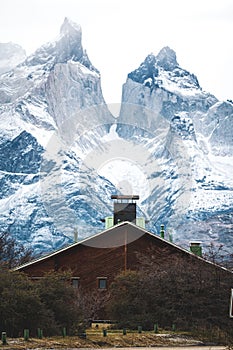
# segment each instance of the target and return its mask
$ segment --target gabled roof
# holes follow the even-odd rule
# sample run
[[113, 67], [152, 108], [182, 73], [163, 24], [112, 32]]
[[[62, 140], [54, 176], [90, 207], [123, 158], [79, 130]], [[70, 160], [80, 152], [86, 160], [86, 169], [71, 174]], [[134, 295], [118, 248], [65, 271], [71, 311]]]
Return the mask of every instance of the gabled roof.
[[[206, 263], [217, 267], [227, 271], [231, 273], [231, 271], [194, 254], [191, 252], [173, 243], [138, 226], [131, 222], [126, 221], [118, 224], [108, 229], [102, 231], [92, 236], [90, 236], [82, 240], [48, 254], [24, 264], [23, 264], [13, 269], [16, 270], [20, 270], [24, 268], [34, 264], [45, 260], [60, 254], [73, 248], [80, 245], [86, 245], [91, 247], [100, 248], [107, 248], [121, 246], [132, 242], [140, 238], [141, 236], [146, 235], [150, 236], [153, 239], [158, 240], [175, 249], [185, 254], [189, 255]], [[122, 232], [124, 232], [124, 228], [127, 228], [126, 236], [122, 237]], [[114, 240], [112, 233], [114, 233]]]

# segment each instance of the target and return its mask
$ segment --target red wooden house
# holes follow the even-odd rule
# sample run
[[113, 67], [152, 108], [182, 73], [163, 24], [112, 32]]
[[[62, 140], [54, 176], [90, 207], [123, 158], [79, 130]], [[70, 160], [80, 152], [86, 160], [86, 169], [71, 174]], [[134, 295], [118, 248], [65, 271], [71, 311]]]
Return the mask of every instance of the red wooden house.
[[134, 270], [138, 269], [141, 262], [138, 254], [144, 254], [148, 256], [152, 250], [160, 262], [165, 259], [174, 259], [174, 255], [186, 259], [198, 259], [198, 257], [166, 240], [143, 229], [130, 222], [126, 221], [116, 225], [93, 236], [76, 243], [18, 267], [17, 270], [24, 272], [33, 278], [38, 278], [43, 276], [47, 271], [70, 270], [72, 273], [74, 285], [79, 285], [83, 288], [92, 289], [94, 288], [105, 289], [118, 273], [127, 269]]
[[[194, 286], [197, 294], [200, 287], [200, 307], [203, 287], [207, 296], [209, 308], [209, 317], [219, 318], [219, 312], [226, 325], [228, 318], [228, 307], [230, 292], [233, 282], [233, 276], [232, 272], [206, 260], [201, 257], [201, 248], [199, 242], [194, 242], [191, 247], [192, 251], [188, 251], [165, 239], [162, 226], [160, 236], [151, 233], [146, 230], [142, 220], [136, 219], [136, 206], [135, 201], [139, 196], [112, 196], [116, 201], [114, 205], [114, 216], [105, 219], [106, 229], [99, 233], [52, 253], [20, 266], [15, 269], [24, 272], [33, 279], [43, 278], [44, 274], [55, 271], [69, 271], [72, 285], [76, 288], [84, 303], [91, 306], [90, 318], [105, 319], [107, 316], [103, 301], [108, 300], [109, 295], [108, 291], [111, 283], [119, 273], [129, 270], [134, 271], [138, 270], [156, 280], [156, 276], [172, 276], [167, 286], [174, 297], [173, 302], [177, 302], [176, 311], [180, 307], [179, 291], [180, 287], [179, 283], [187, 284], [187, 288], [191, 291], [187, 300], [192, 300], [192, 291]], [[175, 293], [173, 277], [179, 282]], [[185, 279], [179, 278], [183, 271], [186, 275]], [[95, 311], [93, 315], [93, 303], [95, 303]], [[215, 294], [213, 288], [217, 288]], [[218, 302], [215, 310], [216, 301]]]
[[[76, 287], [81, 286], [83, 290], [106, 290], [116, 275], [125, 270], [137, 270], [141, 268], [145, 257], [152, 260], [157, 264], [178, 261], [192, 265], [193, 263], [200, 264], [200, 268], [216, 269], [216, 266], [190, 251], [186, 250], [163, 238], [163, 230], [162, 237], [151, 233], [145, 229], [136, 225], [136, 203], [129, 202], [130, 198], [133, 202], [139, 196], [111, 196], [118, 201], [114, 205], [114, 217], [112, 221], [113, 226], [95, 235], [76, 243], [18, 267], [17, 270], [22, 271], [34, 279], [42, 278], [45, 273], [50, 271], [69, 270], [72, 274], [72, 284]], [[198, 243], [194, 243], [191, 249], [200, 255], [200, 247]], [[217, 266], [218, 271], [230, 273], [226, 269]]]

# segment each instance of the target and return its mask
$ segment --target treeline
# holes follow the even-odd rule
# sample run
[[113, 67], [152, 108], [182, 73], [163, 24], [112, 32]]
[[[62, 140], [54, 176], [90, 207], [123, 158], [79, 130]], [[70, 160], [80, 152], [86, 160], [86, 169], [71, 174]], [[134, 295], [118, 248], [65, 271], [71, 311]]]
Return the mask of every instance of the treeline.
[[209, 334], [217, 329], [225, 334], [227, 338], [232, 338], [233, 334], [232, 319], [229, 318], [229, 303], [230, 289], [233, 283], [232, 279], [223, 281], [217, 274], [206, 280], [203, 271], [197, 270], [194, 274], [189, 272], [186, 266], [176, 265], [167, 273], [156, 267], [153, 276], [144, 272], [126, 271], [117, 276], [107, 292], [101, 292], [97, 291], [82, 295], [82, 291], [72, 287], [69, 273], [51, 273], [36, 281], [30, 280], [26, 275], [3, 268], [0, 271], [0, 331], [6, 331], [9, 336], [16, 337], [22, 335], [24, 329], [29, 329], [31, 335], [35, 336], [38, 328], [43, 329], [44, 335], [61, 335], [62, 329], [66, 328], [68, 334], [73, 335], [80, 333], [87, 327], [89, 319], [95, 319], [101, 310], [105, 317], [116, 321], [117, 327], [122, 328], [136, 329], [139, 325], [144, 330], [152, 330], [155, 324], [164, 329], [172, 329], [173, 324], [177, 330], [188, 331], [196, 331], [205, 330]]
[[0, 306], [1, 310], [0, 319], [0, 331], [6, 331], [9, 336], [13, 337], [22, 336], [23, 329], [29, 329], [31, 334], [35, 336], [38, 328], [43, 329], [44, 335], [50, 335], [61, 334], [62, 327], [67, 327], [71, 334], [78, 327], [82, 318], [81, 312], [76, 300], [73, 288], [68, 284], [69, 276], [63, 273], [49, 274], [42, 279], [35, 282], [32, 281], [24, 274], [1, 269], [0, 274]]
[[23, 329], [29, 329], [31, 334], [36, 334], [38, 328], [43, 329], [46, 335], [60, 334], [62, 327], [66, 327], [72, 332], [79, 326], [83, 318], [77, 300], [75, 291], [69, 283], [70, 279], [69, 273], [52, 273], [37, 281], [33, 281], [24, 274], [14, 271], [13, 268], [21, 264], [28, 262], [34, 258], [32, 250], [26, 248], [22, 245], [17, 244], [15, 240], [7, 233], [0, 233], [0, 327], [0, 331], [6, 331], [9, 336], [15, 337], [22, 335]]
[[215, 263], [220, 262], [228, 267], [232, 266], [232, 256], [222, 256], [223, 249], [212, 245], [206, 253], [205, 257], [210, 263], [205, 262], [191, 255], [173, 255], [166, 251], [158, 253], [155, 247], [151, 247], [146, 253], [137, 253], [140, 264], [137, 271], [125, 271], [118, 275], [110, 287], [106, 309], [109, 318], [117, 321], [119, 328], [126, 327], [136, 329], [140, 325], [145, 330], [152, 330], [155, 324], [164, 329], [174, 329], [191, 332], [195, 334], [204, 334], [208, 337], [216, 337], [220, 333], [224, 339], [233, 339], [233, 320], [229, 316], [229, 308], [231, 288], [233, 288], [233, 272], [221, 267]]
[[[136, 329], [140, 325], [145, 330], [152, 330], [154, 325], [156, 324], [163, 329], [169, 330], [174, 329], [181, 331], [187, 331], [196, 336], [200, 336], [207, 341], [215, 341], [227, 344], [233, 344], [233, 319], [229, 317], [229, 309], [231, 288], [233, 288], [233, 275], [230, 271], [220, 267], [213, 263], [203, 263], [201, 259], [196, 259], [191, 256], [185, 261], [174, 256], [165, 254], [166, 258], [161, 257], [160, 262], [156, 256], [156, 252], [153, 247], [151, 251], [147, 256], [141, 254], [140, 258], [141, 262], [141, 268], [137, 271], [125, 271], [118, 275], [110, 287], [109, 298], [106, 307], [109, 317], [117, 321], [120, 328], [125, 327]], [[217, 254], [212, 254], [215, 260], [217, 260]], [[230, 265], [229, 258], [226, 264]]]
[[[117, 276], [111, 287], [111, 303], [107, 306], [113, 318], [117, 319], [122, 326], [127, 326], [127, 322], [134, 326], [140, 323], [146, 329], [151, 329], [154, 323], [158, 323], [163, 328], [171, 329], [171, 325], [175, 325], [177, 329], [188, 331], [194, 331], [200, 329], [207, 329], [210, 331], [216, 329], [224, 332], [231, 337], [233, 334], [233, 320], [229, 316], [229, 305], [231, 288], [233, 288], [233, 274], [229, 271], [215, 264], [220, 259], [223, 264], [231, 265], [229, 260], [225, 261], [222, 256], [222, 249], [216, 248], [215, 250], [211, 244], [209, 256], [213, 263], [205, 263], [201, 260], [187, 255], [187, 259], [164, 252], [159, 259], [156, 250], [153, 246], [148, 255], [141, 253], [138, 257], [141, 262], [139, 272], [131, 271]], [[209, 261], [207, 252], [205, 258]]]
[[229, 304], [231, 287], [233, 286], [233, 279], [231, 275], [222, 275], [218, 270], [210, 272], [204, 271], [195, 265], [189, 266], [180, 262], [174, 262], [172, 266], [168, 263], [169, 267], [164, 264], [161, 266], [155, 266], [153, 272], [139, 271], [127, 271], [117, 276], [110, 289], [110, 301], [107, 305], [108, 311], [112, 318], [117, 320], [120, 327], [136, 328], [139, 324], [145, 329], [153, 329], [153, 325], [156, 323], [164, 329], [171, 329], [173, 324], [178, 330], [191, 331], [200, 328], [212, 329], [217, 328], [223, 330], [230, 334], [233, 334], [233, 320], [229, 318]]

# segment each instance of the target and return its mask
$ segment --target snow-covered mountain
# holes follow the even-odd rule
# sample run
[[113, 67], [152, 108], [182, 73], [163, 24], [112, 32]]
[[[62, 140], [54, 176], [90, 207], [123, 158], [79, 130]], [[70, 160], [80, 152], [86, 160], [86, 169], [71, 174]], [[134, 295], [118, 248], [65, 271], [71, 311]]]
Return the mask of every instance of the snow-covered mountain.
[[181, 68], [177, 61], [175, 52], [167, 46], [160, 51], [158, 55], [150, 54], [136, 70], [128, 74], [127, 80], [123, 87], [121, 112], [119, 118], [118, 132], [121, 137], [137, 144], [144, 144], [151, 156], [153, 166], [148, 167], [146, 161], [140, 164], [145, 171], [150, 190], [141, 207], [147, 214], [150, 229], [153, 230], [155, 223], [161, 222], [165, 223], [168, 232], [172, 233], [175, 241], [185, 246], [192, 240], [200, 240], [205, 244], [210, 241], [230, 247], [233, 239], [232, 197], [233, 181], [232, 175], [233, 171], [233, 105], [232, 101], [219, 102], [213, 95], [202, 90], [195, 75]]
[[117, 191], [140, 194], [139, 211], [148, 221], [147, 228], [156, 234], [161, 224], [165, 224], [167, 233], [172, 234], [174, 241], [186, 247], [189, 240], [200, 240], [206, 243], [212, 241], [232, 247], [232, 195], [233, 181], [231, 177], [233, 153], [232, 123], [233, 107], [232, 101], [219, 102], [217, 98], [201, 89], [196, 76], [181, 68], [177, 61], [175, 52], [166, 46], [156, 55], [150, 54], [136, 70], [130, 73], [123, 87], [121, 110], [117, 121], [111, 114], [104, 100], [101, 89], [100, 74], [90, 61], [82, 45], [82, 28], [65, 18], [58, 39], [43, 46], [15, 67], [0, 75], [0, 182], [1, 188], [0, 211], [0, 230], [7, 230], [20, 242], [33, 247], [36, 252], [49, 251], [71, 242], [76, 230], [81, 238], [103, 230], [102, 218], [112, 214], [111, 194]]
[[[1, 130], [0, 139], [1, 160], [0, 171], [1, 194], [0, 207], [0, 229], [9, 231], [20, 242], [32, 246], [36, 252], [52, 250], [61, 246], [73, 240], [73, 233], [78, 224], [82, 235], [86, 235], [93, 231], [94, 225], [98, 231], [103, 225], [100, 221], [104, 212], [110, 211], [104, 200], [113, 192], [112, 185], [105, 180], [93, 173], [92, 182], [88, 180], [90, 170], [84, 171], [84, 165], [81, 158], [92, 142], [99, 142], [100, 136], [106, 134], [114, 120], [107, 108], [101, 92], [100, 75], [97, 69], [91, 63], [86, 53], [83, 49], [81, 41], [82, 35], [81, 28], [66, 18], [60, 30], [60, 37], [54, 42], [44, 45], [22, 63], [10, 71], [0, 75], [0, 126]], [[92, 133], [92, 140], [85, 137], [86, 132]], [[93, 186], [99, 186], [99, 192], [93, 191]]]

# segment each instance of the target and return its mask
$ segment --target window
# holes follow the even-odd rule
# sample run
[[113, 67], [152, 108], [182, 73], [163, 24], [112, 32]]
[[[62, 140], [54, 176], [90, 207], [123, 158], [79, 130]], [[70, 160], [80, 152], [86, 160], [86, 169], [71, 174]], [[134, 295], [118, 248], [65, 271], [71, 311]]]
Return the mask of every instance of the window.
[[105, 277], [98, 277], [97, 280], [98, 285], [98, 289], [104, 290], [102, 289], [107, 289], [107, 278]]
[[79, 286], [80, 281], [79, 283], [80, 278], [78, 277], [73, 277], [72, 280], [72, 285], [74, 288], [78, 288]]

